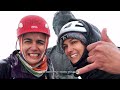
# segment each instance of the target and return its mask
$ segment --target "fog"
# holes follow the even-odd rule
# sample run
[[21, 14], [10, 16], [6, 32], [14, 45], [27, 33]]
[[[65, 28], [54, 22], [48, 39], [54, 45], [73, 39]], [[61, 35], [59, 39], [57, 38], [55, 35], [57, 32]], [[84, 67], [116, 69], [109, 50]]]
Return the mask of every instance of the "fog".
[[[55, 45], [57, 41], [57, 37], [54, 32], [52, 25], [53, 18], [56, 11], [0, 11], [0, 43], [0, 60], [6, 58], [15, 50], [15, 46], [17, 39], [16, 30], [18, 26], [18, 24], [21, 18], [27, 15], [39, 15], [43, 17], [48, 23], [51, 31], [50, 30], [51, 36], [49, 42], [49, 46], [47, 47], [51, 47]], [[76, 18], [82, 19], [88, 21], [88, 22], [93, 24], [99, 28], [100, 30], [100, 32], [103, 28], [107, 28], [108, 30], [108, 35], [113, 42], [118, 46], [120, 46], [120, 38], [119, 40], [120, 34], [119, 36], [120, 28], [120, 11], [72, 11]]]

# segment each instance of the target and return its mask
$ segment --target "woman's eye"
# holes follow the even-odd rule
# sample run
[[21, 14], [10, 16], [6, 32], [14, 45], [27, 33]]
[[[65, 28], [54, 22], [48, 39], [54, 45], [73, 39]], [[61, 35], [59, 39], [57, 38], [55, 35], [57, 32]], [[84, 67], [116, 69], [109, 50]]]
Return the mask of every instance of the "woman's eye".
[[29, 40], [24, 40], [24, 43], [31, 43], [31, 41]]
[[63, 47], [63, 49], [64, 51], [67, 47], [65, 44]]
[[77, 42], [78, 41], [72, 41], [71, 43], [73, 44]]
[[37, 44], [45, 45], [44, 44], [46, 43], [44, 41], [40, 40], [36, 42], [38, 43]]

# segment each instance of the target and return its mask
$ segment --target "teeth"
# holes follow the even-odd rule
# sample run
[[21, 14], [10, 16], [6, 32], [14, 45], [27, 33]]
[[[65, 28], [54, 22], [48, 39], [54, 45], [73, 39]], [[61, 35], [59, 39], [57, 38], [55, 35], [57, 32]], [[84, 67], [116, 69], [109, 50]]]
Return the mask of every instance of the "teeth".
[[37, 54], [30, 54], [30, 56], [34, 56], [37, 57], [39, 55]]
[[73, 58], [77, 56], [77, 55], [78, 54], [74, 54], [69, 57]]

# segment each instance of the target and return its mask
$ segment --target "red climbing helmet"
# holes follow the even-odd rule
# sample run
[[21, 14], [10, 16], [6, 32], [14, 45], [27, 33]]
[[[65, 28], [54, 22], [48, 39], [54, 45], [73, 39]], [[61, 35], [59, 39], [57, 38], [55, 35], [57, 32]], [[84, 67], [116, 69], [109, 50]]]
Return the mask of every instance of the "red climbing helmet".
[[50, 36], [50, 32], [49, 27], [47, 23], [42, 17], [35, 15], [29, 15], [24, 17], [20, 20], [17, 31], [17, 37], [18, 37], [23, 34], [30, 32], [38, 32], [43, 33], [49, 36]]

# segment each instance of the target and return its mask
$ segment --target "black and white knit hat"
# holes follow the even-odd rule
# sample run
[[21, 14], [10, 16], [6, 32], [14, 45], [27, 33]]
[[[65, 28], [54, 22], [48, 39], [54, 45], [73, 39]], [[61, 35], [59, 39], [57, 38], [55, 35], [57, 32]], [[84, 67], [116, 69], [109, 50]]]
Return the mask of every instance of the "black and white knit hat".
[[72, 21], [64, 25], [61, 29], [58, 37], [58, 41], [60, 45], [60, 47], [62, 47], [64, 40], [68, 39], [69, 38], [79, 39], [80, 41], [86, 45], [87, 45], [87, 40], [86, 35], [87, 37], [86, 33], [87, 35], [87, 31], [84, 27], [82, 23], [79, 23], [79, 21]]

